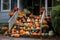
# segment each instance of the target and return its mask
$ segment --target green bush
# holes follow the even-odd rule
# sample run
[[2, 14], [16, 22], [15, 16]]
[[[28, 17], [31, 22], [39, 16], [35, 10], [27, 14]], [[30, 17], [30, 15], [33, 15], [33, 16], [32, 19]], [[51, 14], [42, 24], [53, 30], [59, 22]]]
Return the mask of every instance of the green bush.
[[60, 6], [55, 6], [54, 8], [53, 6], [51, 13], [52, 25], [54, 29], [55, 32], [60, 35]]

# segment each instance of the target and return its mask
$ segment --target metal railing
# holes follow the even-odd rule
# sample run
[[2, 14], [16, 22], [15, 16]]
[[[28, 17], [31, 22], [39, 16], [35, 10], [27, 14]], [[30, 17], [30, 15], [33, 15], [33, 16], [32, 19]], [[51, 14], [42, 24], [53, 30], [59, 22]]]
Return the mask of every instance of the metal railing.
[[42, 27], [43, 23], [41, 22], [45, 19], [45, 15], [46, 15], [44, 10], [40, 21], [41, 31], [42, 34]]
[[[49, 6], [48, 11], [46, 16], [46, 11], [43, 11], [43, 12], [40, 22], [41, 30], [41, 34], [42, 32], [43, 20], [45, 20], [45, 18], [47, 15], [51, 15], [51, 13], [52, 7], [50, 7]], [[45, 33], [44, 32], [44, 34], [45, 34]], [[47, 32], [47, 34], [48, 34], [48, 33]]]
[[10, 30], [15, 23], [15, 22], [17, 19], [18, 15], [18, 11], [16, 11], [13, 16], [12, 16], [8, 22], [9, 24], [9, 32]]

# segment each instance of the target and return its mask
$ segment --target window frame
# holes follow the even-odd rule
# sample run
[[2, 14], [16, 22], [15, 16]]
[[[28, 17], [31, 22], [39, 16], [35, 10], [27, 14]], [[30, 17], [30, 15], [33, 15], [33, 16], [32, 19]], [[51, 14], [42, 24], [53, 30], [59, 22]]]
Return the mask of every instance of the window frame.
[[5, 0], [1, 0], [1, 12], [9, 12], [11, 9], [11, 0], [9, 0], [9, 9], [5, 10], [3, 10], [3, 1]]

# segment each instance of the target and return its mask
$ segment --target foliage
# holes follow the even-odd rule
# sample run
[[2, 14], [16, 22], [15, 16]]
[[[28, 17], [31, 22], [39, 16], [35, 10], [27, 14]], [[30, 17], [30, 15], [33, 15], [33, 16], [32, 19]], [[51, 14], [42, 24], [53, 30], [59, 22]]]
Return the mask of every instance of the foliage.
[[55, 32], [60, 35], [60, 6], [55, 6], [54, 8], [53, 6], [51, 13], [52, 25], [54, 29]]

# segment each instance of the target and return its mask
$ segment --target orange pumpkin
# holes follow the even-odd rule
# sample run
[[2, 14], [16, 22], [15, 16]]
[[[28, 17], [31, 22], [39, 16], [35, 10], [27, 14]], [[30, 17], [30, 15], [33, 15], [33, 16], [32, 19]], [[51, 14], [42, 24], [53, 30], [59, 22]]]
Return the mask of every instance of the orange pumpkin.
[[15, 38], [19, 38], [20, 36], [20, 34], [13, 34], [13, 35]]
[[38, 23], [35, 24], [36, 27], [40, 27], [40, 24]]
[[35, 33], [30, 34], [33, 36], [37, 36], [37, 33], [33, 32]]
[[23, 22], [27, 22], [26, 21], [23, 17], [22, 20]]
[[29, 16], [29, 17], [33, 17], [33, 13], [32, 12]]
[[38, 17], [37, 15], [37, 19], [40, 19], [39, 15]]
[[47, 24], [47, 21], [45, 20], [42, 21], [43, 24]]
[[24, 12], [22, 12], [22, 16], [26, 16], [26, 13]]
[[47, 28], [49, 28], [49, 26], [47, 25], [43, 25]]
[[8, 33], [8, 31], [7, 31], [3, 34], [7, 35]]
[[13, 16], [14, 14], [14, 12], [9, 12], [9, 16]]
[[24, 30], [20, 30], [20, 35], [25, 35], [26, 33]]
[[13, 34], [17, 33], [14, 31], [17, 31], [13, 28], [11, 33]]
[[18, 14], [19, 14], [18, 17], [23, 18], [21, 17], [26, 16], [25, 12], [19, 11]]
[[50, 21], [51, 17], [50, 19], [50, 16], [47, 15], [46, 18], [47, 21]]
[[34, 24], [30, 23], [29, 22], [28, 27], [32, 27], [33, 25]]
[[16, 24], [20, 24], [20, 21], [16, 20]]
[[30, 22], [34, 22], [34, 19], [31, 19]]
[[20, 32], [20, 33], [24, 33], [25, 31], [21, 29]]
[[50, 19], [50, 16], [47, 15], [46, 18], [47, 20]]
[[41, 27], [36, 27], [37, 30], [41, 30]]
[[8, 27], [2, 27], [2, 30], [6, 30], [4, 31], [8, 30]]
[[39, 33], [37, 33], [37, 36], [41, 36], [42, 35], [39, 31]]

